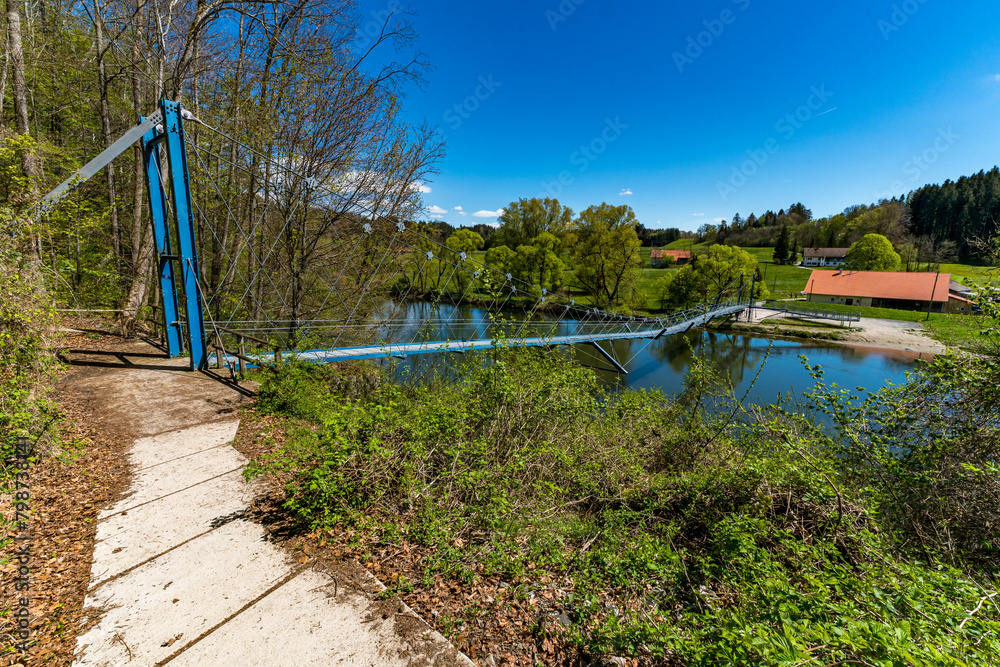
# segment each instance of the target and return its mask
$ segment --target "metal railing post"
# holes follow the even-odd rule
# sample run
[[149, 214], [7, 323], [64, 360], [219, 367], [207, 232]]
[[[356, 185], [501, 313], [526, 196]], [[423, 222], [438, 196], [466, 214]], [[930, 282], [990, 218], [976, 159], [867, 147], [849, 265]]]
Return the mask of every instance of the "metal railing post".
[[246, 363], [244, 357], [246, 356], [245, 345], [243, 336], [238, 336], [237, 340], [238, 344], [238, 351], [240, 355], [239, 362], [239, 367], [241, 375], [246, 373]]

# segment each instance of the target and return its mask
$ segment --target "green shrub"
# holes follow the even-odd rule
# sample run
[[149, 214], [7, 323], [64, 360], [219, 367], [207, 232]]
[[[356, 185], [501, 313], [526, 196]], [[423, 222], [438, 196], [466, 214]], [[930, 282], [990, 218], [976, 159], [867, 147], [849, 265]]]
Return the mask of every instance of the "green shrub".
[[[641, 657], [656, 664], [711, 665], [989, 665], [1000, 655], [1000, 615], [987, 584], [994, 569], [988, 524], [975, 532], [974, 514], [990, 520], [990, 442], [996, 443], [996, 370], [983, 360], [945, 358], [922, 370], [911, 385], [863, 401], [821, 382], [810, 396], [813, 410], [830, 414], [825, 422], [778, 405], [752, 413], [741, 411], [728, 383], [705, 363], [695, 362], [676, 402], [657, 392], [605, 392], [590, 373], [557, 356], [533, 350], [500, 350], [491, 363], [471, 364], [461, 373], [409, 387], [384, 383], [362, 396], [331, 389], [337, 371], [292, 366], [263, 380], [262, 407], [295, 420], [294, 436], [273, 460], [257, 463], [247, 474], [286, 474], [286, 506], [306, 528], [347, 529], [374, 539], [413, 543], [428, 548], [421, 565], [425, 583], [443, 577], [473, 584], [481, 577], [498, 577], [529, 588], [539, 574], [572, 579], [571, 634], [586, 652]], [[945, 526], [961, 539], [961, 549], [930, 539]], [[927, 554], [910, 548], [917, 537], [932, 542]], [[965, 492], [949, 499], [961, 469]], [[395, 591], [403, 594], [416, 584], [401, 579]]]
[[24, 436], [37, 441], [46, 431], [49, 410], [46, 394], [47, 381], [56, 364], [51, 348], [55, 321], [55, 313], [47, 295], [40, 271], [20, 252], [21, 232], [29, 224], [7, 209], [0, 209], [0, 461], [3, 465], [3, 478], [9, 474], [7, 464], [13, 454], [15, 438]]

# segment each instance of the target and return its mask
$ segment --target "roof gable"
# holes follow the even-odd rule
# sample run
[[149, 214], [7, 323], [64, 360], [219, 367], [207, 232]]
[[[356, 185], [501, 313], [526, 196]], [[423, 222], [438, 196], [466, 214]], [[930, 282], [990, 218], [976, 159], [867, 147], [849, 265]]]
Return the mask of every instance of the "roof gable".
[[677, 250], [653, 249], [651, 252], [651, 259], [661, 259], [667, 257], [672, 257], [676, 260], [683, 259], [691, 259], [691, 252], [688, 250]]
[[803, 257], [834, 258], [845, 258], [850, 250], [849, 248], [803, 248]]

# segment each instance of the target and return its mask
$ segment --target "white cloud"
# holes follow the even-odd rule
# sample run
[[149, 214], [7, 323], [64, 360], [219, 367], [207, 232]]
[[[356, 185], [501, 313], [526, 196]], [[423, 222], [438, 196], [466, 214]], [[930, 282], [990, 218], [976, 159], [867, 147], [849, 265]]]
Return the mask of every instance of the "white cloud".
[[631, 196], [635, 193], [629, 188], [623, 188], [619, 195], [620, 196]]
[[435, 205], [431, 205], [433, 206], [426, 207], [426, 210], [432, 214], [437, 215], [442, 215], [448, 212], [447, 210]]
[[469, 215], [467, 213], [463, 211], [464, 212], [459, 212], [459, 215], [461, 216], [465, 216]]
[[419, 193], [428, 194], [432, 192], [432, 188], [424, 183], [416, 180], [413, 184], [413, 188]]
[[455, 206], [454, 209], [456, 211], [463, 211], [463, 207], [461, 206]]
[[473, 214], [474, 217], [481, 218], [498, 218], [505, 213], [505, 209], [502, 208], [496, 211], [481, 210]]
[[705, 213], [696, 213], [695, 212], [694, 217], [702, 217], [706, 215]]

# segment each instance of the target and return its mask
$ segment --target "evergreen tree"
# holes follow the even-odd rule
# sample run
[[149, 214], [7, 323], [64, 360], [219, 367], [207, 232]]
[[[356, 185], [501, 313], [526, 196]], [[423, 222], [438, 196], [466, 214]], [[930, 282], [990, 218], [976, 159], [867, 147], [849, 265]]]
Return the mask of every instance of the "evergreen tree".
[[774, 261], [779, 264], [786, 264], [789, 258], [789, 248], [790, 232], [787, 224], [783, 225], [774, 250], [773, 257]]

